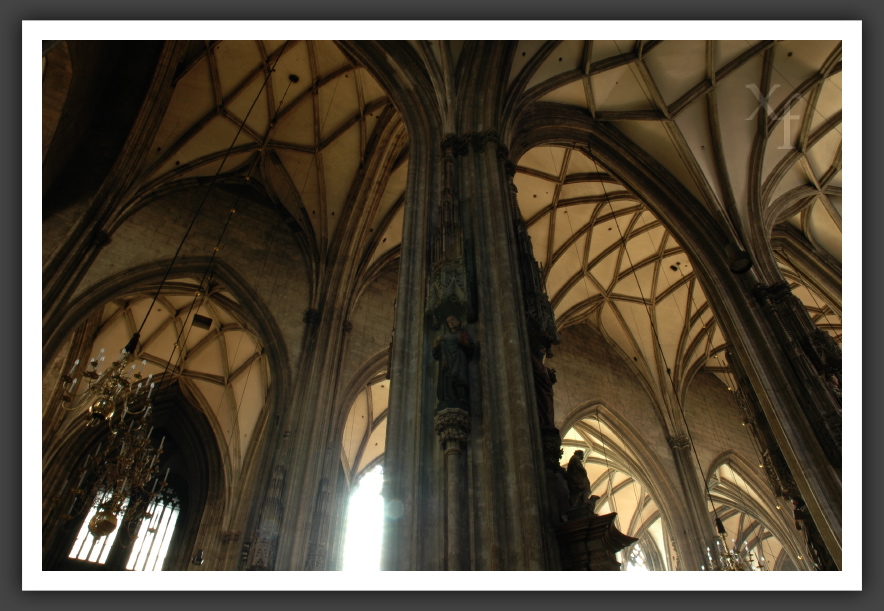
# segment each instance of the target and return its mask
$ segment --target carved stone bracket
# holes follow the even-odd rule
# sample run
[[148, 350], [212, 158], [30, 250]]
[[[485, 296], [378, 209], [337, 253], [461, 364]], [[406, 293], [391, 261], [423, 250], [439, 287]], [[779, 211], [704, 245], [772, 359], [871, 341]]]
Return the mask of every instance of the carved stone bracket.
[[691, 448], [690, 438], [686, 435], [680, 435], [678, 436], [671, 437], [667, 439], [667, 440], [671, 448], [675, 450]]
[[311, 308], [306, 311], [303, 320], [303, 322], [309, 325], [318, 325], [321, 319], [321, 313], [316, 308]]
[[485, 130], [481, 132], [469, 132], [460, 137], [453, 134], [449, 134], [444, 137], [441, 144], [443, 150], [443, 154], [457, 156], [467, 156], [471, 150], [482, 153], [489, 144], [493, 144], [497, 149], [497, 156], [502, 159], [507, 159], [509, 155], [508, 149], [503, 144], [499, 134], [494, 130]]
[[638, 540], [619, 531], [614, 525], [616, 512], [600, 516], [593, 514], [573, 520], [569, 512], [569, 520], [555, 529], [562, 557], [563, 570], [616, 571], [620, 570], [620, 564], [615, 554]]
[[471, 428], [469, 413], [462, 409], [456, 408], [445, 408], [437, 412], [434, 421], [434, 427], [436, 432], [439, 437], [442, 448], [447, 454], [450, 451], [462, 451], [468, 441]]

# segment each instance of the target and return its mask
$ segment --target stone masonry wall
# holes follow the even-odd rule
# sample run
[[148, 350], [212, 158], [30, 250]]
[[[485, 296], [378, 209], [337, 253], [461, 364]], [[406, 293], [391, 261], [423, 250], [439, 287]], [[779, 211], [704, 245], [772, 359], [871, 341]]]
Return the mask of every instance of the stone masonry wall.
[[[373, 355], [389, 347], [394, 323], [394, 305], [398, 284], [398, 266], [384, 270], [358, 297], [349, 317], [352, 327], [345, 344], [341, 374], [339, 380], [339, 387], [343, 389], [350, 385], [357, 370]], [[388, 366], [385, 361], [381, 367]]]
[[[558, 383], [554, 387], [556, 422], [560, 425], [583, 404], [601, 401], [624, 418], [638, 433], [670, 475], [672, 482], [679, 481], [665, 431], [653, 401], [639, 380], [637, 372], [610, 346], [599, 332], [587, 325], [575, 325], [560, 331], [561, 344], [552, 348], [555, 356], [547, 359], [546, 364], [557, 370]], [[704, 471], [708, 471], [711, 461], [723, 452], [733, 449], [752, 464], [756, 464], [757, 457], [745, 428], [741, 424], [738, 408], [731, 394], [720, 380], [710, 373], [700, 372], [690, 383], [684, 406], [686, 419]]]
[[[215, 189], [201, 211], [183, 246], [180, 257], [211, 257], [233, 204], [237, 209], [222, 238], [218, 258], [232, 268], [252, 288], [252, 296], [261, 301], [273, 316], [283, 335], [292, 368], [296, 367], [304, 333], [303, 315], [309, 307], [310, 283], [305, 259], [295, 241], [292, 230], [283, 223], [280, 215], [263, 204]], [[75, 299], [103, 279], [151, 261], [171, 259], [183, 237], [206, 190], [201, 188], [174, 194], [149, 204], [130, 217], [113, 234], [75, 293]]]

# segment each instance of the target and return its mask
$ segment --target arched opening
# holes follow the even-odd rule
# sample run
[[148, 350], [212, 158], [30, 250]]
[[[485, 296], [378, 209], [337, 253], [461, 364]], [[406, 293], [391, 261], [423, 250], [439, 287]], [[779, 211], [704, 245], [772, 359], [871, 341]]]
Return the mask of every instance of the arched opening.
[[[182, 570], [188, 566], [199, 526], [204, 520], [208, 499], [222, 500], [224, 494], [222, 481], [224, 469], [213, 431], [207, 418], [188, 402], [177, 384], [160, 391], [154, 402], [152, 445], [162, 447], [157, 470], [167, 484], [161, 495], [144, 509], [144, 514], [132, 515], [124, 509], [118, 517], [118, 526], [105, 537], [94, 537], [86, 527], [99, 505], [90, 499], [64, 506], [51, 506], [44, 531], [44, 568], [49, 570]], [[68, 455], [80, 448], [78, 459], [67, 464], [82, 465], [84, 457], [93, 453], [105, 437], [91, 429], [87, 431], [75, 427], [64, 446]], [[56, 488], [56, 498], [65, 502], [73, 497], [65, 494], [79, 471], [61, 468], [67, 480]]]
[[563, 460], [570, 460], [575, 451], [581, 450], [585, 453], [583, 463], [590, 481], [591, 494], [599, 497], [594, 510], [597, 515], [616, 513], [615, 525], [623, 533], [639, 540], [617, 554], [622, 570], [642, 570], [655, 571], [676, 570], [671, 551], [673, 547], [668, 523], [648, 482], [645, 473], [640, 473], [642, 459], [610, 425], [593, 413], [576, 422], [562, 437]]
[[[96, 543], [108, 550], [102, 562], [88, 565], [90, 559], [98, 560], [103, 553], [94, 551], [94, 541], [83, 541], [74, 555], [75, 542], [92, 500], [81, 502], [74, 513], [51, 502], [44, 504], [44, 567], [51, 569], [87, 570], [144, 570], [149, 562], [158, 570], [186, 570], [194, 555], [197, 538], [204, 535], [208, 524], [218, 524], [231, 501], [238, 502], [235, 492], [262, 430], [270, 379], [269, 366], [263, 348], [232, 292], [218, 281], [181, 277], [167, 281], [151, 309], [151, 289], [114, 298], [97, 308], [76, 331], [62, 360], [74, 371], [75, 357], [87, 362], [103, 347], [124, 345], [144, 319], [134, 360], [142, 369], [143, 377], [158, 384], [152, 398], [151, 445], [163, 448], [157, 462], [160, 474], [167, 474], [168, 494], [148, 512], [152, 518], [146, 522], [123, 513], [118, 517], [120, 536]], [[47, 376], [45, 415], [44, 492], [47, 498], [64, 498], [69, 492], [72, 466], [82, 465], [86, 456], [95, 451], [107, 427], [84, 428], [81, 422], [83, 414], [63, 409], [53, 376]], [[152, 548], [157, 546], [168, 549], [164, 560]], [[75, 381], [73, 393], [83, 392], [86, 386]], [[134, 549], [150, 538], [149, 550]], [[157, 538], [161, 530], [168, 531], [169, 537]], [[175, 513], [175, 527], [169, 522]]]
[[342, 570], [347, 571], [362, 572], [380, 570], [382, 536], [383, 532], [384, 503], [381, 494], [383, 483], [383, 465], [377, 464], [363, 473], [353, 488], [349, 498], [347, 515]]
[[349, 412], [343, 434], [342, 463], [350, 485], [341, 569], [348, 571], [371, 571], [380, 569], [382, 536], [384, 520], [384, 503], [381, 494], [383, 483], [383, 458], [386, 442], [386, 424], [389, 395], [389, 381], [381, 374], [366, 385], [353, 402]]
[[720, 519], [726, 532], [716, 543], [715, 549], [707, 549], [707, 557], [711, 564], [721, 564], [721, 555], [728, 553], [737, 556], [745, 570], [759, 571], [794, 570], [805, 565], [803, 556], [788, 535], [783, 523], [783, 507], [762, 489], [754, 484], [735, 459], [722, 461], [712, 472], [708, 480], [709, 492], [708, 508], [711, 520]]

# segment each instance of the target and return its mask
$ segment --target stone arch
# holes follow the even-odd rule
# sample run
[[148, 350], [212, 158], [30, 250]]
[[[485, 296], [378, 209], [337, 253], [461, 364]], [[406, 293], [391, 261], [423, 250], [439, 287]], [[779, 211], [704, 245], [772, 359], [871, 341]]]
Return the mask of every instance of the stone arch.
[[740, 243], [725, 219], [717, 217], [691, 195], [668, 171], [614, 127], [594, 122], [588, 113], [559, 104], [538, 102], [527, 108], [520, 116], [510, 144], [510, 154], [516, 158], [534, 146], [551, 144], [577, 147], [596, 158], [629, 189], [640, 197], [672, 233], [691, 258], [708, 299], [736, 358], [745, 363], [747, 376], [760, 401], [798, 486], [819, 521], [820, 532], [830, 548], [840, 551], [841, 531], [841, 505], [827, 500], [840, 498], [840, 485], [835, 478], [818, 478], [816, 474], [832, 469], [802, 411], [802, 383], [780, 348], [768, 342], [773, 331], [751, 296], [751, 288], [766, 279], [754, 268], [738, 277], [728, 269], [723, 246], [728, 243]]
[[[387, 350], [376, 353], [369, 358], [346, 385], [341, 392], [341, 398], [336, 407], [333, 434], [339, 444], [343, 444], [345, 440], [343, 438], [353, 405], [360, 393], [368, 386], [374, 385], [386, 380], [385, 371], [387, 363]], [[354, 473], [347, 473], [348, 485], [352, 486]], [[370, 468], [382, 460], [383, 451], [379, 458], [373, 461], [366, 469]], [[385, 421], [387, 416], [385, 411], [382, 417]]]
[[[242, 472], [234, 479], [229, 461], [219, 458], [211, 472], [220, 478], [220, 485], [210, 484], [210, 490], [218, 492], [236, 480], [240, 489], [245, 490], [258, 484], [256, 478], [260, 479], [264, 438], [269, 430], [266, 425], [289, 407], [293, 384], [288, 347], [273, 315], [244, 278], [223, 261], [214, 261], [213, 266], [214, 278], [238, 301], [228, 300], [229, 312], [248, 326], [259, 340], [273, 382], [267, 389], [263, 405], [255, 422], [247, 455], [243, 454]], [[127, 270], [96, 283], [75, 300], [67, 311], [64, 320], [48, 338], [44, 355], [50, 358], [67, 344], [67, 338], [105, 304], [120, 295], [155, 291], [169, 266], [169, 261], [157, 261]], [[235, 498], [213, 492], [208, 498], [211, 506], [209, 511], [214, 520], [200, 524], [198, 538], [207, 537], [205, 548], [208, 553], [219, 544], [218, 532], [223, 526], [222, 522], [236, 521], [249, 511], [251, 500], [248, 494]], [[57, 466], [63, 462], [60, 453], [64, 444], [56, 438], [44, 443], [44, 479], [51, 487], [58, 477]], [[169, 274], [169, 279], [199, 277], [210, 262], [208, 257], [185, 258], [176, 261]], [[220, 443], [219, 428], [210, 424], [212, 419], [204, 416], [202, 425], [189, 437], [205, 441], [212, 439], [216, 445]], [[180, 402], [199, 412], [201, 408], [175, 383], [164, 392], [174, 391]], [[230, 560], [219, 559], [222, 554], [229, 554], [230, 550], [217, 550], [213, 560], [222, 564]], [[74, 354], [71, 350], [63, 367], [70, 368]], [[84, 338], [87, 343], [91, 346], [92, 339]]]
[[108, 301], [121, 294], [158, 288], [165, 273], [169, 270], [168, 279], [202, 275], [211, 261], [212, 268], [216, 278], [239, 300], [239, 304], [230, 304], [237, 315], [253, 324], [273, 365], [274, 384], [278, 395], [287, 396], [291, 382], [288, 352], [280, 330], [273, 315], [257, 297], [250, 284], [222, 260], [212, 260], [208, 257], [180, 257], [170, 269], [168, 261], [157, 261], [145, 264], [120, 272], [97, 283], [85, 291], [71, 303], [64, 317], [45, 339], [43, 355], [44, 370], [52, 357], [60, 350], [66, 337], [85, 320], [89, 314]]
[[[162, 436], [164, 450], [158, 462], [160, 474], [169, 467], [168, 484], [181, 500], [180, 511], [163, 565], [164, 570], [186, 570], [197, 540], [205, 540], [203, 547], [209, 547], [214, 539], [212, 531], [229, 502], [225, 475], [229, 470], [217, 445], [218, 439], [206, 415], [186, 398], [176, 383], [156, 393], [153, 404], [154, 445], [158, 436]], [[60, 434], [43, 481], [45, 499], [59, 498], [64, 501], [74, 466], [82, 465], [86, 457], [94, 452], [106, 431], [102, 427], [88, 428], [73, 420]], [[58, 520], [59, 513], [64, 507], [44, 507], [43, 553], [44, 569], [70, 568], [74, 562], [66, 558], [89, 507], [85, 506], [69, 520]], [[123, 550], [114, 550], [108, 560], [115, 565], [126, 560], [128, 553]]]
[[[564, 434], [581, 421], [587, 419], [597, 419], [614, 433], [636, 457], [615, 451], [617, 462], [622, 461], [632, 477], [646, 486], [657, 505], [679, 557], [684, 554], [683, 549], [696, 544], [682, 535], [686, 530], [680, 509], [683, 505], [678, 496], [678, 483], [672, 479], [661, 461], [641, 434], [628, 422], [621, 417], [614, 408], [602, 399], [592, 399], [576, 407], [564, 419], [560, 429]], [[610, 452], [610, 448], [604, 448], [605, 453]]]
[[[711, 462], [705, 474], [705, 481], [709, 491], [709, 504], [717, 504], [717, 511], [710, 511], [710, 520], [725, 507], [729, 507], [753, 518], [771, 533], [796, 565], [800, 566], [802, 562], [798, 559], [802, 554], [800, 543], [794, 535], [794, 528], [790, 525], [783, 512], [789, 509], [782, 507], [771, 492], [768, 483], [758, 475], [758, 467], [735, 450], [727, 450], [716, 456]], [[740, 485], [736, 482], [722, 482], [716, 474], [724, 466], [735, 474], [734, 481], [738, 476], [744, 484], [744, 490], [740, 490]], [[731, 487], [735, 490], [723, 491], [715, 491], [720, 487]]]

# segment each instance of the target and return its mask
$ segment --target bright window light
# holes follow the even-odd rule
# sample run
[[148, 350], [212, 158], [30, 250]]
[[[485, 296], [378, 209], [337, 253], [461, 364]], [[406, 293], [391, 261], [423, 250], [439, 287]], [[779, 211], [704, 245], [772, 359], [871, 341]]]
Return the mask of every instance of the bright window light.
[[384, 505], [381, 493], [383, 481], [383, 468], [379, 465], [362, 475], [350, 498], [348, 511], [344, 551], [343, 571], [380, 571], [380, 566], [383, 524], [384, 522]]
[[[150, 505], [148, 511], [150, 518], [142, 520], [137, 536], [133, 542], [131, 552], [125, 568], [129, 570], [142, 571], [161, 571], [179, 513], [177, 498], [169, 500], [160, 500]], [[68, 557], [99, 564], [105, 564], [123, 522], [129, 499], [125, 500], [118, 516], [118, 527], [108, 535], [95, 538], [88, 530], [89, 522], [98, 511], [94, 505], [89, 511], [82, 525], [75, 542]]]
[[150, 519], [143, 520], [136, 540], [133, 545], [133, 549], [126, 566], [126, 570], [147, 571], [157, 571], [162, 569], [163, 563], [179, 513], [178, 505], [173, 502], [158, 502], [151, 505], [149, 511], [151, 515]]

